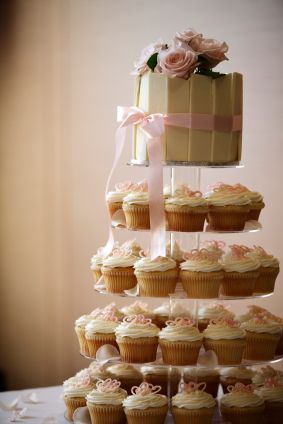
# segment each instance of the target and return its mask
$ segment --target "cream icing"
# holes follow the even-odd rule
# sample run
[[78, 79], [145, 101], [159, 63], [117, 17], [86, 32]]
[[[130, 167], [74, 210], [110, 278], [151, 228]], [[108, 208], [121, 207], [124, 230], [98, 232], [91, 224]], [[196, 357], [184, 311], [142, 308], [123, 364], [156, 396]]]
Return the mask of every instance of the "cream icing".
[[70, 397], [83, 397], [83, 398], [94, 388], [95, 384], [93, 380], [91, 378], [89, 371], [86, 369], [78, 373], [78, 375], [74, 377], [72, 377], [68, 379], [63, 382], [63, 392], [65, 396]]
[[94, 319], [94, 317], [90, 315], [82, 315], [82, 316], [78, 318], [75, 322], [75, 325], [76, 327], [85, 328], [85, 327], [90, 321]]
[[241, 273], [255, 270], [259, 269], [260, 265], [259, 260], [254, 257], [249, 251], [248, 247], [236, 245], [232, 245], [229, 252], [222, 256], [222, 265], [225, 272], [237, 272]]
[[137, 243], [135, 239], [131, 239], [133, 240], [129, 240], [123, 243], [121, 247], [124, 249], [129, 250], [133, 253], [132, 254], [138, 257], [139, 257], [139, 254], [142, 249], [140, 245]]
[[88, 371], [92, 379], [96, 380], [99, 379], [106, 379], [109, 377], [109, 373], [107, 369], [104, 366], [98, 365], [96, 361], [92, 361], [88, 368]]
[[161, 271], [165, 271], [176, 268], [176, 263], [172, 258], [160, 256], [152, 260], [150, 257], [144, 257], [139, 260], [135, 262], [134, 267], [136, 271], [148, 272]]
[[103, 380], [99, 380], [96, 384], [96, 388], [91, 391], [86, 397], [88, 403], [93, 404], [102, 404], [117, 405], [121, 405], [128, 394], [125, 390], [120, 388], [121, 383], [116, 380], [109, 379]]
[[255, 389], [255, 393], [265, 400], [264, 401], [270, 402], [272, 403], [274, 402], [279, 403], [283, 403], [283, 386], [279, 386], [277, 387], [262, 387], [256, 390]]
[[182, 317], [191, 318], [191, 314], [187, 309], [183, 307], [181, 303], [177, 302], [173, 301], [171, 306], [169, 302], [167, 302], [163, 303], [163, 304], [156, 308], [155, 308], [153, 312], [157, 315], [162, 316], [166, 316], [175, 318], [178, 317]]
[[255, 257], [258, 261], [259, 260], [261, 266], [264, 267], [278, 268], [279, 267], [279, 263], [278, 259], [273, 256], [274, 255], [269, 254], [260, 246], [254, 246], [254, 247], [251, 251], [251, 255]]
[[225, 242], [221, 241], [212, 240], [208, 240], [201, 243], [201, 247], [205, 249], [218, 260], [220, 260], [222, 256], [225, 252], [223, 249], [225, 246]]
[[149, 204], [149, 200], [148, 193], [146, 192], [131, 192], [123, 199], [123, 203], [132, 204], [143, 205], [147, 205]]
[[127, 181], [125, 182], [117, 183], [115, 186], [115, 191], [111, 191], [107, 193], [106, 197], [106, 201], [115, 203], [120, 202], [122, 202], [124, 197], [131, 192], [131, 191], [135, 186], [135, 184], [131, 182]]
[[180, 247], [179, 243], [175, 240], [174, 239], [173, 248], [172, 250], [171, 247], [171, 243], [167, 243], [166, 246], [166, 254], [169, 258], [170, 257], [176, 261], [180, 262], [184, 261], [184, 257], [183, 259], [184, 254], [184, 250]]
[[118, 317], [114, 315], [115, 314], [111, 312], [107, 312], [102, 315], [91, 321], [86, 325], [85, 330], [85, 335], [86, 339], [92, 339], [95, 335], [96, 333], [109, 334], [114, 333], [118, 325]]
[[142, 315], [133, 315], [125, 317], [115, 330], [116, 335], [117, 339], [125, 337], [135, 338], [152, 337], [157, 337], [159, 332], [159, 328], [154, 324], [152, 322], [150, 318], [146, 318]]
[[208, 326], [203, 332], [204, 338], [216, 340], [225, 339], [241, 339], [245, 338], [245, 331], [240, 327], [240, 323], [229, 318], [225, 317], [217, 320], [212, 320]]
[[261, 397], [254, 393], [251, 385], [246, 386], [237, 382], [235, 386], [228, 386], [228, 393], [223, 395], [220, 401], [221, 405], [228, 407], [237, 407], [241, 408], [250, 407], [255, 407], [259, 406], [264, 405], [264, 401]]
[[120, 247], [116, 247], [113, 251], [111, 255], [103, 260], [103, 266], [108, 268], [125, 267], [132, 267], [135, 263], [137, 260], [137, 256], [133, 254], [131, 250], [127, 248]]
[[216, 402], [212, 395], [206, 392], [200, 390], [196, 390], [196, 391], [190, 393], [184, 392], [179, 393], [176, 395], [172, 397], [172, 406], [179, 408], [189, 409], [212, 408], [216, 405]]
[[241, 324], [241, 328], [242, 328], [247, 331], [251, 332], [260, 333], [266, 333], [275, 335], [277, 334], [281, 334], [283, 328], [282, 324], [275, 323], [275, 322], [270, 320], [265, 316], [257, 316], [247, 321], [246, 321]]
[[123, 406], [128, 409], [140, 409], [142, 410], [150, 408], [159, 408], [163, 406], [167, 405], [168, 401], [167, 397], [163, 395], [157, 394], [161, 390], [161, 386], [154, 386], [144, 381], [139, 387], [135, 386], [131, 388], [132, 395], [128, 396], [123, 402]]
[[283, 372], [279, 370], [275, 369], [272, 366], [268, 365], [266, 367], [262, 367], [261, 369], [256, 372], [252, 379], [252, 383], [256, 385], [256, 386], [260, 386], [264, 385], [265, 381], [270, 378], [276, 377], [280, 379], [281, 379], [283, 385]]
[[182, 262], [180, 265], [181, 270], [185, 271], [202, 272], [214, 272], [219, 271], [223, 268], [215, 256], [209, 253], [206, 249], [202, 249], [198, 250], [194, 249], [184, 255], [185, 262]]
[[161, 330], [159, 334], [159, 338], [174, 342], [175, 341], [197, 341], [202, 340], [203, 336], [199, 331], [194, 325], [194, 321], [189, 319], [183, 318], [177, 318], [173, 321], [166, 321], [166, 326]]
[[118, 378], [120, 377], [118, 376], [129, 377], [141, 377], [141, 375], [137, 369], [133, 366], [129, 364], [119, 363], [121, 364], [116, 364], [109, 367], [108, 368], [107, 370], [113, 375]]
[[147, 303], [137, 301], [133, 303], [122, 308], [121, 309], [121, 313], [122, 311], [124, 315], [140, 315], [140, 314], [153, 319], [155, 315], [152, 311], [147, 308]]
[[207, 201], [203, 197], [185, 196], [173, 196], [175, 197], [170, 197], [166, 198], [165, 203], [165, 205], [170, 204], [168, 205], [172, 204], [182, 206], [188, 206], [192, 207], [205, 206], [207, 205]]
[[223, 316], [229, 316], [232, 318], [234, 317], [234, 313], [230, 311], [221, 304], [211, 304], [213, 305], [203, 306], [199, 308], [198, 315], [199, 319], [208, 319], [208, 320], [221, 318]]
[[255, 375], [255, 371], [253, 369], [246, 367], [228, 367], [226, 368], [222, 368], [220, 371], [220, 375], [224, 377], [229, 377], [243, 379], [253, 379], [251, 378]]
[[234, 205], [232, 206], [250, 205], [251, 202], [245, 194], [234, 193], [222, 191], [217, 192], [207, 193], [205, 195], [208, 205], [217, 206], [229, 206]]

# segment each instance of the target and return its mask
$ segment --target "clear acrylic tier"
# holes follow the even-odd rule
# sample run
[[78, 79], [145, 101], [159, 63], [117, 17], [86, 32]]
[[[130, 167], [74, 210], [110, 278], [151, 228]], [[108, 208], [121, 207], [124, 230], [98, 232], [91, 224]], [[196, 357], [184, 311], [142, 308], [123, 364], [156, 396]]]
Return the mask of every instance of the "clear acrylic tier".
[[[179, 167], [202, 168], [242, 168], [245, 166], [240, 161], [230, 162], [229, 163], [225, 162], [220, 162], [214, 163], [202, 161], [200, 162], [196, 162], [176, 161], [163, 161], [162, 164], [165, 167]], [[138, 166], [145, 167], [149, 166], [149, 161], [147, 160], [143, 161], [132, 159], [127, 163], [127, 165], [132, 166]]]

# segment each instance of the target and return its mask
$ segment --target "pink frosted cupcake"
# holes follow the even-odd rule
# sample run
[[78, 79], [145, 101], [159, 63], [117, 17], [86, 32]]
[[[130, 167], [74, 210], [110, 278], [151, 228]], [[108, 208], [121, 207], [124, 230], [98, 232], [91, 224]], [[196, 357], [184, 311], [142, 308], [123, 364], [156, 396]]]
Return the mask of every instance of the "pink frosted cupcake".
[[121, 308], [121, 312], [126, 316], [135, 315], [142, 315], [146, 318], [150, 318], [153, 323], [155, 319], [155, 315], [153, 311], [149, 309], [147, 303], [139, 301], [137, 301], [129, 305], [125, 306]]
[[154, 324], [152, 322], [150, 318], [146, 318], [142, 315], [133, 315], [124, 318], [122, 323], [115, 329], [116, 338], [120, 351], [122, 361], [132, 363], [142, 363], [155, 361], [158, 344], [158, 338], [159, 328]]
[[176, 266], [176, 262], [172, 259], [168, 257], [162, 257], [160, 256], [154, 259], [147, 256], [139, 259], [134, 265], [136, 278], [137, 278], [140, 294], [142, 296], [167, 297], [170, 293], [174, 293], [178, 278], [178, 270]]
[[279, 260], [272, 255], [267, 253], [261, 246], [255, 246], [251, 250], [251, 254], [260, 262], [260, 266], [259, 271], [260, 273], [258, 278], [257, 278], [254, 291], [257, 293], [272, 293], [274, 290], [275, 282], [280, 270], [279, 267]]
[[179, 365], [192, 365], [196, 364], [202, 343], [203, 336], [196, 327], [194, 320], [183, 318], [176, 318], [174, 321], [170, 320], [166, 322], [166, 326], [159, 332], [159, 342], [161, 349], [164, 364]]
[[264, 385], [265, 381], [271, 378], [273, 378], [280, 379], [283, 383], [283, 371], [276, 369], [269, 365], [262, 367], [256, 371], [252, 378], [252, 384], [257, 388], [258, 388]]
[[219, 231], [240, 231], [244, 229], [247, 218], [250, 208], [251, 201], [246, 195], [245, 191], [237, 187], [222, 183], [217, 183], [205, 196], [209, 206], [208, 215], [209, 229]]
[[223, 276], [222, 267], [215, 256], [211, 254], [205, 249], [193, 249], [192, 251], [185, 254], [184, 257], [186, 261], [181, 263], [180, 267], [181, 269], [180, 276], [183, 287], [189, 298], [218, 298], [219, 289]]
[[178, 186], [173, 195], [165, 199], [165, 210], [167, 221], [167, 229], [170, 231], [192, 232], [199, 231], [203, 231], [203, 227], [208, 210], [207, 201], [202, 197], [202, 193], [199, 191], [192, 191], [188, 186], [181, 184], [183, 185]]
[[222, 257], [222, 264], [224, 271], [224, 277], [220, 289], [221, 296], [251, 296], [255, 290], [256, 281], [259, 276], [260, 262], [250, 253], [250, 249], [245, 246], [231, 245], [230, 247], [230, 251]]
[[225, 421], [229, 422], [232, 424], [255, 424], [261, 422], [261, 418], [265, 408], [264, 404], [264, 400], [253, 391], [253, 387], [250, 385], [244, 385], [241, 383], [236, 383], [236, 386], [228, 386], [228, 393], [223, 396], [220, 401], [220, 408], [221, 414]]
[[272, 424], [277, 424], [281, 423], [283, 415], [283, 380], [282, 376], [277, 375], [277, 376], [267, 378], [262, 386], [258, 388], [255, 392], [258, 395], [264, 400], [265, 404], [265, 422]]
[[104, 259], [105, 259], [102, 252], [102, 248], [99, 248], [96, 254], [92, 256], [91, 261], [90, 268], [93, 274], [94, 279], [95, 283], [99, 280], [102, 274], [101, 271], [102, 264]]
[[235, 316], [235, 314], [228, 309], [228, 308], [221, 304], [214, 303], [214, 304], [203, 305], [199, 307], [198, 314], [198, 327], [201, 332], [203, 332], [208, 325], [211, 320], [220, 319], [224, 317], [232, 318], [232, 320]]
[[262, 209], [266, 206], [265, 205], [263, 201], [263, 197], [259, 192], [253, 191], [244, 186], [240, 184], [237, 184], [233, 187], [237, 188], [237, 187], [244, 192], [246, 196], [251, 202], [250, 206], [250, 210], [247, 217], [247, 220], [258, 220]]
[[127, 419], [127, 424], [145, 424], [147, 423], [164, 424], [165, 418], [167, 414], [168, 408], [168, 398], [164, 395], [159, 394], [162, 386], [154, 386], [144, 381], [139, 387], [134, 386], [132, 389], [132, 395], [128, 396], [123, 402], [124, 409]]
[[216, 409], [216, 401], [213, 396], [205, 391], [206, 386], [205, 382], [198, 383], [190, 382], [188, 384], [184, 383], [181, 386], [182, 391], [174, 396], [172, 399], [172, 416], [173, 414], [175, 424], [192, 424], [197, 423], [204, 424], [208, 424], [212, 423], [212, 419]]
[[246, 334], [246, 339], [247, 343], [245, 349], [243, 357], [250, 360], [272, 360], [274, 357], [278, 343], [282, 334], [282, 325], [270, 320], [265, 314], [261, 314], [241, 324], [241, 328], [245, 330]]
[[85, 336], [87, 343], [90, 357], [95, 358], [97, 350], [103, 345], [110, 344], [117, 347], [115, 334], [115, 330], [119, 323], [117, 316], [110, 312], [106, 312], [98, 316], [95, 320], [91, 320], [85, 327]]
[[235, 364], [241, 363], [246, 343], [246, 338], [245, 331], [241, 328], [239, 322], [229, 318], [223, 318], [216, 320], [212, 320], [203, 333], [204, 338], [203, 343], [206, 350], [213, 350], [216, 354], [218, 358], [218, 363], [222, 365]]
[[112, 254], [103, 261], [103, 265], [101, 270], [106, 288], [107, 291], [111, 293], [121, 293], [125, 290], [133, 289], [136, 286], [137, 282], [134, 272], [134, 265], [137, 260], [137, 258], [130, 249], [120, 247], [113, 250]]

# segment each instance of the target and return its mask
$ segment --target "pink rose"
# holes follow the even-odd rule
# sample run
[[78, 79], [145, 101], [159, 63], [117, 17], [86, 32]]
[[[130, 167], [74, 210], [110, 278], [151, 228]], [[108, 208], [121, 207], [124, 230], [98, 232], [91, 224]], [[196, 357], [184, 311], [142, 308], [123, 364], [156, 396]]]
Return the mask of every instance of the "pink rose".
[[198, 64], [197, 60], [198, 56], [193, 51], [185, 49], [181, 47], [176, 47], [178, 48], [173, 48], [163, 51], [158, 54], [158, 64], [156, 68], [156, 71], [172, 77], [178, 77], [182, 78], [187, 79], [190, 74], [194, 71]]
[[155, 53], [157, 53], [167, 48], [167, 45], [160, 39], [156, 41], [156, 42], [149, 45], [142, 50], [140, 57], [138, 60], [134, 65], [135, 70], [131, 73], [134, 75], [142, 75], [149, 70], [149, 68], [147, 64], [147, 62], [151, 56]]
[[202, 39], [202, 34], [197, 32], [193, 29], [189, 29], [182, 32], [177, 32], [174, 38], [174, 42], [177, 47], [190, 48], [192, 49], [192, 44], [193, 40], [197, 40]]
[[225, 54], [228, 50], [228, 45], [224, 42], [220, 42], [214, 39], [206, 39], [204, 38], [200, 39], [194, 38], [191, 43], [191, 47], [198, 53], [205, 57], [208, 60], [211, 67], [215, 67], [219, 63], [224, 60], [228, 60]]

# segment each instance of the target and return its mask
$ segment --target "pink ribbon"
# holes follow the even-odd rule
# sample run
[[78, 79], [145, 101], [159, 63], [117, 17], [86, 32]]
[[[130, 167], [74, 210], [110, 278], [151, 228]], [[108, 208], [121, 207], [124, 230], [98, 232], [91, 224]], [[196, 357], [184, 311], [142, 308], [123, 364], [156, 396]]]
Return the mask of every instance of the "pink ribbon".
[[[110, 181], [118, 163], [122, 153], [126, 137], [126, 130], [128, 126], [139, 125], [148, 137], [147, 146], [149, 161], [149, 177], [148, 181], [149, 203], [151, 238], [150, 256], [152, 260], [158, 256], [166, 256], [166, 234], [165, 217], [163, 193], [163, 180], [162, 157], [161, 143], [160, 138], [165, 130], [165, 126], [175, 126], [198, 130], [212, 130], [226, 132], [242, 130], [242, 115], [222, 116], [208, 114], [190, 113], [175, 113], [163, 114], [159, 113], [149, 114], [137, 107], [126, 107], [118, 106], [117, 111], [117, 120], [120, 124], [116, 132], [115, 143], [116, 144], [113, 164], [106, 185], [105, 195], [108, 193]], [[114, 237], [111, 228], [107, 243], [103, 249], [103, 255], [106, 256], [111, 252], [114, 244]]]

